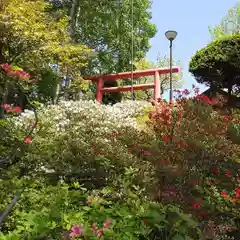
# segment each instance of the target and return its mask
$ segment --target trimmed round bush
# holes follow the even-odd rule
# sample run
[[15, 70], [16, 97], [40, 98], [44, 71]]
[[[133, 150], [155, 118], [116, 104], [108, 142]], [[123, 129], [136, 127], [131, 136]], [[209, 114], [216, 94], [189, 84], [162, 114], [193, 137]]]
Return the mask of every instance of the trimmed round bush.
[[239, 87], [240, 83], [239, 79], [240, 73], [240, 68], [239, 64], [240, 60], [240, 34], [225, 37], [214, 41], [209, 44], [204, 48], [196, 52], [196, 53], [192, 58], [189, 64], [189, 72], [193, 74], [193, 75], [199, 83], [203, 83], [209, 86], [213, 85], [224, 88], [229, 88], [229, 91], [232, 91], [233, 87]]

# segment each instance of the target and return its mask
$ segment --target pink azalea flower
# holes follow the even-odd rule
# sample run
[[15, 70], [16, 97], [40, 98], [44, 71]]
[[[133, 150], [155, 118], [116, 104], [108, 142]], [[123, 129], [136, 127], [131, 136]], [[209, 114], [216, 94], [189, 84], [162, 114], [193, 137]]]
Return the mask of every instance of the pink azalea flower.
[[83, 235], [83, 226], [81, 225], [74, 225], [71, 230], [70, 236], [71, 238], [75, 237], [79, 237]]
[[104, 228], [108, 228], [111, 222], [109, 221], [111, 220], [106, 220], [106, 221], [103, 226]]
[[97, 231], [97, 236], [100, 240], [103, 235], [103, 230], [101, 229]]
[[30, 144], [32, 141], [33, 140], [29, 137], [26, 137], [24, 140], [25, 143]]

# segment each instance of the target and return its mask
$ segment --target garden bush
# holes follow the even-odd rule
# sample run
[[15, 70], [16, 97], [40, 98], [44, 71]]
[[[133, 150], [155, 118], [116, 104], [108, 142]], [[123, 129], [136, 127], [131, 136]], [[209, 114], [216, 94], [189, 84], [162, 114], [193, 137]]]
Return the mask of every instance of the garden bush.
[[198, 51], [192, 58], [189, 64], [189, 72], [191, 72], [195, 78], [199, 83], [204, 83], [208, 86], [213, 86], [223, 88], [227, 88], [230, 96], [232, 92], [238, 92], [239, 82], [239, 60], [240, 34], [234, 34], [216, 40], [210, 43], [204, 48]]
[[[2, 198], [1, 210], [9, 203], [14, 191], [26, 187], [15, 209], [2, 228], [5, 235], [2, 239], [15, 239], [8, 234], [15, 234], [17, 239], [38, 239], [42, 237], [59, 240], [65, 230], [68, 236], [72, 226], [76, 234], [83, 229], [87, 239], [97, 239], [90, 229], [94, 221], [101, 228], [105, 221], [110, 220], [111, 229], [104, 229], [104, 239], [227, 239], [226, 234], [233, 235], [239, 226], [239, 210], [238, 206], [240, 197], [239, 162], [240, 153], [239, 144], [232, 138], [237, 139], [239, 126], [239, 113], [235, 112], [230, 116], [222, 116], [212, 108], [213, 101], [202, 95], [198, 95], [198, 89], [194, 88], [196, 96], [189, 98], [189, 91], [178, 92], [181, 96], [172, 104], [162, 101], [154, 102], [154, 107], [146, 102], [124, 102], [111, 106], [101, 105], [92, 101], [77, 101], [61, 102], [57, 105], [41, 106], [38, 111], [38, 123], [34, 131], [35, 137], [26, 142], [26, 152], [18, 163], [7, 171], [7, 176], [14, 176], [17, 167], [25, 167], [28, 171], [27, 176], [20, 181], [12, 177], [12, 181], [2, 180], [1, 198]], [[34, 122], [34, 112], [24, 111], [21, 115], [13, 118], [14, 124], [13, 130], [22, 138]], [[95, 208], [95, 200], [102, 203]]]
[[[90, 196], [86, 188], [84, 188], [77, 183], [73, 183], [70, 190], [68, 185], [61, 183], [54, 187], [40, 181], [35, 181], [31, 183], [31, 188], [26, 188], [25, 193], [21, 200], [17, 204], [11, 224], [4, 226], [13, 230], [8, 234], [0, 235], [0, 239], [13, 239], [11, 240], [23, 239], [99, 239], [103, 237], [103, 239], [149, 239], [152, 230], [155, 224], [158, 224], [163, 234], [169, 234], [174, 240], [181, 236], [200, 236], [200, 232], [196, 223], [192, 220], [190, 216], [184, 215], [180, 209], [171, 205], [164, 205], [153, 202], [150, 199], [138, 197], [138, 190], [137, 186], [128, 186], [134, 173], [130, 168], [120, 180], [121, 183], [125, 184], [125, 188], [121, 192], [116, 187], [118, 184], [116, 180], [115, 184], [115, 188], [104, 188], [99, 191], [93, 191]], [[121, 196], [115, 195], [118, 190]], [[178, 225], [182, 226], [180, 231]]]
[[[77, 102], [71, 101], [66, 102], [62, 102], [58, 105], [52, 105], [42, 108], [38, 113], [39, 122], [38, 133], [28, 150], [21, 164], [27, 163], [28, 167], [39, 173], [43, 168], [48, 170], [48, 175], [60, 177], [61, 176], [68, 179], [77, 179], [83, 183], [100, 186], [113, 179], [124, 170], [124, 167], [140, 165], [136, 158], [127, 150], [127, 145], [132, 144], [135, 140], [132, 136], [140, 136], [141, 132], [136, 122], [136, 118], [150, 103], [139, 102], [131, 103], [130, 101], [123, 104], [117, 104], [112, 107], [97, 104], [92, 101], [81, 101]], [[17, 127], [26, 130], [31, 125], [34, 118], [33, 112], [25, 111], [16, 121]], [[141, 164], [141, 171], [144, 171], [144, 166]], [[147, 169], [149, 164], [146, 164]]]
[[[212, 231], [208, 233], [213, 238], [220, 234], [220, 227], [223, 222], [238, 230], [239, 226], [239, 209], [238, 207], [240, 195], [240, 180], [239, 176], [240, 162], [240, 145], [230, 137], [231, 133], [228, 129], [232, 129], [232, 133], [237, 134], [236, 130], [239, 126], [239, 113], [235, 113], [231, 116], [223, 116], [213, 110], [212, 105], [215, 100], [210, 100], [207, 96], [195, 94], [194, 99], [187, 96], [191, 93], [187, 90], [178, 93], [182, 96], [177, 99], [174, 105], [166, 103], [161, 101], [156, 103], [154, 109], [149, 115], [149, 119], [147, 125], [155, 135], [158, 143], [157, 147], [153, 147], [148, 150], [147, 158], [156, 166], [156, 176], [159, 180], [158, 197], [160, 202], [164, 201], [182, 205], [181, 206], [186, 212], [190, 212], [198, 221], [212, 223]], [[198, 89], [194, 88], [194, 92], [198, 94]]]

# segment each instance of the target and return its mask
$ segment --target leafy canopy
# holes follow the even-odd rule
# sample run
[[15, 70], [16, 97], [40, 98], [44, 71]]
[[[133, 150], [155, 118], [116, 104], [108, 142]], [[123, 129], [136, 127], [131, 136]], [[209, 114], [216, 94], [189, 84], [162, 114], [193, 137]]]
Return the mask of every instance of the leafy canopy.
[[[99, 53], [97, 58], [92, 61], [87, 70], [93, 73], [106, 73], [126, 71], [131, 70], [131, 60], [138, 60], [144, 57], [148, 51], [150, 47], [149, 39], [155, 36], [157, 30], [155, 25], [150, 22], [152, 16], [150, 10], [151, 4], [151, 0], [134, 0], [134, 5], [132, 9], [131, 0], [117, 1], [102, 1], [76, 0], [74, 1], [65, 0], [61, 1], [51, 1], [54, 2], [55, 9], [63, 9], [67, 11], [70, 18], [72, 37], [76, 42], [85, 44]], [[133, 57], [132, 54], [132, 33], [133, 35]]]
[[239, 64], [240, 58], [240, 35], [236, 34], [238, 35], [227, 36], [218, 40], [216, 40], [209, 44], [204, 48], [198, 51], [192, 58], [189, 65], [189, 70], [193, 75], [199, 83], [205, 83], [206, 85], [222, 87], [223, 88], [227, 88], [231, 90], [235, 87], [238, 87], [240, 84], [239, 80], [240, 70]]
[[[7, 63], [13, 66], [19, 66], [31, 74], [31, 79], [37, 80], [37, 84], [28, 89], [28, 93], [35, 97], [38, 96], [38, 100], [45, 102], [49, 100], [55, 101], [57, 98], [61, 89], [58, 85], [66, 75], [72, 80], [70, 88], [81, 88], [84, 81], [80, 75], [81, 69], [87, 65], [89, 55], [91, 51], [86, 45], [73, 43], [69, 31], [69, 17], [63, 12], [59, 12], [57, 16], [51, 13], [51, 5], [42, 0], [33, 1], [27, 0], [6, 0], [0, 2], [0, 63]], [[20, 94], [18, 87], [11, 80], [6, 78], [5, 75], [0, 75], [0, 97], [7, 96], [5, 100], [1, 99], [0, 106], [4, 102], [13, 103], [13, 95]], [[57, 66], [57, 71], [51, 71], [50, 64]], [[23, 107], [22, 101], [16, 101], [14, 102]], [[8, 80], [12, 83], [5, 86]]]
[[57, 19], [48, 11], [51, 6], [42, 0], [33, 1], [25, 0], [8, 0], [1, 4], [2, 10], [0, 14], [0, 56], [1, 62], [13, 63], [23, 67], [27, 70], [34, 70], [45, 65], [43, 64], [55, 63], [59, 65], [63, 73], [67, 71], [71, 73], [76, 73], [80, 67], [84, 66], [86, 62], [86, 55], [91, 50], [84, 45], [77, 44], [79, 45], [73, 44], [69, 35], [68, 30], [69, 20], [67, 16], [61, 15]]
[[213, 39], [218, 39], [227, 35], [235, 34], [239, 34], [240, 32], [240, 3], [237, 3], [233, 8], [229, 9], [227, 14], [222, 20], [220, 23], [213, 27], [209, 26], [209, 32]]

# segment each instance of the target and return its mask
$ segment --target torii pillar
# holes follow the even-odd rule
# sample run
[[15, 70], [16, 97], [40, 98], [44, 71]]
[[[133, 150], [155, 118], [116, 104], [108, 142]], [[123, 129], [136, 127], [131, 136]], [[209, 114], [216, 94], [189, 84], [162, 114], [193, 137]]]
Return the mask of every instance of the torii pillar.
[[[90, 80], [94, 82], [96, 82], [97, 87], [96, 88], [96, 100], [101, 103], [103, 96], [104, 93], [109, 92], [122, 92], [131, 91], [131, 89], [135, 90], [139, 90], [154, 89], [154, 99], [157, 100], [162, 97], [161, 96], [160, 85], [161, 84], [160, 79], [160, 75], [167, 74], [171, 73], [170, 72], [170, 68], [166, 67], [162, 67], [164, 68], [157, 68], [144, 70], [140, 70], [132, 72], [125, 72], [121, 73], [113, 74], [98, 76], [87, 76], [83, 78], [86, 80]], [[154, 76], [154, 83], [140, 84], [131, 86], [129, 85], [127, 86], [109, 87], [104, 88], [104, 81], [125, 79], [133, 77], [134, 78], [144, 77], [145, 76]], [[180, 73], [180, 68], [178, 67], [172, 67], [172, 73]]]

